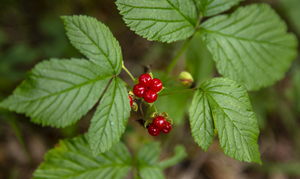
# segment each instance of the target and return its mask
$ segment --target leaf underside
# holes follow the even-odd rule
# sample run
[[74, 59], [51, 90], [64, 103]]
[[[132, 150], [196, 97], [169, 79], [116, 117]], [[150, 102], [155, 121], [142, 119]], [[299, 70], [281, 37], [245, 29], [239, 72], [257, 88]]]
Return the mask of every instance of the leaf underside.
[[219, 73], [228, 78], [233, 79], [250, 90], [256, 90], [273, 84], [278, 80], [282, 78], [296, 56], [297, 54], [297, 40], [293, 34], [286, 33], [287, 29], [286, 25], [269, 5], [263, 4], [259, 5], [255, 4], [244, 7], [241, 7], [232, 14], [230, 15], [221, 15], [210, 19], [203, 23], [200, 28], [200, 32], [214, 58]]
[[106, 151], [107, 150], [120, 140], [121, 135], [124, 133], [127, 122], [130, 115], [130, 110], [131, 110], [128, 96], [126, 88], [122, 81], [119, 77], [115, 77], [111, 82], [107, 90], [101, 99], [96, 111], [91, 121], [91, 124], [88, 132], [90, 145], [94, 155], [95, 156]]
[[121, 142], [115, 145], [108, 151], [96, 157], [93, 156], [88, 144], [86, 136], [80, 136], [72, 139], [68, 139], [60, 141], [59, 146], [49, 151], [45, 156], [45, 160], [38, 168], [34, 173], [34, 179], [89, 179], [87, 178], [96, 179], [120, 179], [124, 178], [131, 168], [132, 160], [129, 152], [125, 146]]
[[[190, 112], [190, 117], [192, 132], [196, 142], [204, 149], [207, 149], [207, 145], [212, 141], [213, 128], [212, 124], [214, 121], [218, 132], [221, 147], [225, 154], [240, 161], [243, 160], [247, 162], [254, 162], [261, 163], [257, 142], [259, 131], [256, 117], [253, 111], [246, 91], [242, 86], [231, 80], [224, 78], [215, 78], [202, 84], [195, 94]], [[206, 125], [206, 127], [201, 127]]]
[[187, 39], [189, 37], [195, 32], [195, 28], [197, 20], [197, 15], [195, 6], [192, 0], [117, 0], [116, 4], [125, 22], [130, 29], [136, 32], [136, 34], [140, 35], [150, 40], [155, 40], [169, 43], [175, 41]]
[[28, 116], [30, 116], [32, 121], [39, 124], [48, 125], [55, 127], [64, 127], [73, 124], [89, 111], [95, 104], [102, 94], [109, 81], [111, 78], [110, 74], [102, 70], [102, 68], [87, 60], [81, 59], [62, 60], [52, 59], [49, 61], [44, 61], [36, 65], [34, 69], [28, 73], [27, 72], [26, 78], [19, 87], [17, 87], [11, 96], [2, 102], [1, 101], [0, 106], [19, 113], [24, 113]]
[[237, 5], [240, 2], [245, 0], [196, 0], [196, 3], [199, 10], [202, 15], [206, 17], [215, 15], [223, 12], [228, 10], [233, 6]]

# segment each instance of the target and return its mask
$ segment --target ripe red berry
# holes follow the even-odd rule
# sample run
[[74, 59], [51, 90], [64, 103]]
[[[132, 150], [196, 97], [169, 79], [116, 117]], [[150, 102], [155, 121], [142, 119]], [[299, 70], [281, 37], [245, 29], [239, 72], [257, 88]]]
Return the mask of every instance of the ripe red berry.
[[148, 133], [153, 136], [158, 136], [160, 132], [159, 128], [156, 126], [152, 124], [150, 124], [150, 126], [148, 128]]
[[152, 103], [156, 101], [157, 97], [157, 93], [155, 91], [148, 89], [150, 90], [147, 90], [144, 94], [144, 100], [148, 103]]
[[162, 91], [161, 90], [163, 86], [162, 83], [158, 78], [154, 78], [151, 83], [150, 82], [149, 89], [150, 89], [156, 92]]
[[153, 121], [153, 124], [159, 128], [161, 130], [164, 126], [164, 122], [165, 124], [166, 120], [164, 117], [160, 116], [156, 117]]
[[165, 121], [161, 130], [160, 131], [165, 134], [169, 133], [171, 131], [172, 127], [172, 126], [169, 122]]
[[134, 86], [133, 89], [133, 93], [138, 97], [143, 97], [144, 94], [146, 90], [146, 87], [140, 84], [138, 84]]
[[151, 76], [148, 74], [142, 74], [141, 76], [140, 74], [139, 80], [139, 84], [144, 85], [142, 86], [148, 87], [150, 84], [152, 80]]
[[133, 102], [133, 100], [131, 96], [129, 96], [130, 105], [132, 108]]

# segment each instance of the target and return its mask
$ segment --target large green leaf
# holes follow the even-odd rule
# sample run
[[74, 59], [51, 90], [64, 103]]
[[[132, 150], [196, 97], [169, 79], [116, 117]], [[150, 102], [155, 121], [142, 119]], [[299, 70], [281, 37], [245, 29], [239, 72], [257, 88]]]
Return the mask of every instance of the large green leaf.
[[179, 162], [185, 157], [186, 157], [186, 153], [184, 147], [182, 146], [176, 146], [174, 156], [160, 163], [158, 162], [159, 160], [160, 152], [159, 143], [155, 142], [154, 142], [144, 145], [139, 151], [137, 157], [137, 165], [139, 173], [142, 179], [164, 179], [163, 170], [164, 169], [173, 165], [174, 165]]
[[60, 141], [59, 146], [49, 151], [45, 156], [45, 160], [38, 168], [34, 173], [34, 179], [100, 179], [120, 179], [124, 178], [131, 168], [132, 160], [129, 152], [125, 146], [121, 142], [115, 145], [108, 151], [94, 158], [90, 149], [87, 140], [86, 136], [79, 136], [72, 139], [68, 139]]
[[260, 5], [256, 4], [240, 8], [231, 15], [222, 15], [209, 19], [201, 25], [200, 30], [205, 41], [216, 62], [219, 73], [227, 77], [235, 80], [240, 84], [244, 85], [249, 90], [256, 90], [273, 84], [278, 80], [282, 78], [296, 56], [297, 54], [297, 41], [294, 35], [286, 33], [287, 29], [286, 25], [269, 5], [264, 4]]
[[125, 22], [129, 27], [139, 35], [143, 36], [149, 40], [156, 40], [169, 43], [175, 41], [187, 39], [189, 37], [195, 32], [195, 28], [197, 20], [197, 15], [195, 6], [192, 0], [117, 0], [116, 3]]
[[87, 60], [80, 60], [76, 59], [66, 60], [51, 59], [50, 61], [44, 61], [36, 65], [35, 68], [26, 75], [26, 79], [20, 86], [16, 88], [12, 95], [8, 98], [0, 103], [0, 107], [6, 108], [19, 113], [24, 113], [28, 116], [30, 116], [32, 121], [39, 124], [48, 125], [56, 127], [64, 127], [73, 124], [89, 111], [93, 107], [100, 97], [112, 76], [109, 71], [105, 71], [102, 67]]
[[200, 12], [201, 14], [202, 12], [202, 16], [210, 16], [215, 15], [230, 9], [233, 6], [238, 4], [240, 2], [245, 0], [196, 0], [196, 3]]
[[92, 119], [90, 127], [88, 132], [90, 145], [94, 155], [97, 155], [106, 151], [107, 150], [120, 140], [121, 135], [124, 133], [127, 122], [130, 115], [130, 110], [131, 110], [128, 96], [126, 88], [123, 82], [120, 78], [116, 77], [111, 82], [107, 90], [100, 101], [100, 103]]
[[117, 41], [112, 34], [108, 27], [98, 21], [94, 18], [80, 15], [81, 16], [62, 16], [68, 36], [70, 40], [74, 47], [78, 49], [78, 50], [92, 61], [100, 65], [108, 70], [113, 74], [119, 74], [121, 70], [122, 66], [122, 56], [121, 49]]
[[[225, 154], [240, 161], [243, 160], [247, 162], [254, 162], [261, 163], [257, 142], [259, 131], [256, 117], [253, 111], [246, 91], [242, 86], [231, 80], [224, 78], [215, 78], [202, 84], [195, 94], [190, 112], [190, 117], [192, 132], [195, 139], [204, 150], [211, 141], [213, 129], [212, 124], [214, 120], [218, 133], [221, 147], [222, 147]], [[202, 123], [206, 124], [206, 128], [199, 128], [199, 124], [203, 124]], [[206, 142], [201, 142], [201, 133], [204, 139]], [[206, 135], [202, 134], [206, 132]]]

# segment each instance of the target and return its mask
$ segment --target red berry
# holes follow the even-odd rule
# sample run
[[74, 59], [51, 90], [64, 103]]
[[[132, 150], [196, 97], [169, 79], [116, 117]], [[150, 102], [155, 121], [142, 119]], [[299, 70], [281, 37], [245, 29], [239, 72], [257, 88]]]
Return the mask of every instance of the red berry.
[[138, 97], [143, 97], [144, 94], [146, 90], [146, 87], [142, 86], [144, 85], [138, 84], [134, 86], [133, 89], [133, 93]]
[[153, 124], [159, 128], [161, 130], [164, 126], [164, 122], [165, 124], [166, 120], [164, 117], [160, 116], [156, 117], [153, 121]]
[[161, 90], [163, 86], [162, 83], [158, 78], [154, 78], [151, 83], [150, 82], [149, 89], [150, 89], [156, 92], [162, 91]]
[[152, 124], [150, 124], [150, 126], [148, 128], [148, 133], [153, 136], [158, 136], [160, 132], [159, 128], [156, 126]]
[[151, 90], [147, 90], [144, 94], [144, 100], [148, 103], [152, 103], [156, 101], [157, 97], [157, 93], [155, 91]]
[[161, 130], [162, 133], [166, 134], [170, 132], [172, 128], [172, 126], [169, 122], [165, 121]]
[[148, 87], [150, 84], [152, 80], [151, 76], [148, 74], [142, 74], [141, 76], [140, 74], [139, 80], [139, 84], [144, 85], [142, 86]]
[[130, 105], [132, 108], [133, 102], [132, 97], [130, 95], [129, 97]]

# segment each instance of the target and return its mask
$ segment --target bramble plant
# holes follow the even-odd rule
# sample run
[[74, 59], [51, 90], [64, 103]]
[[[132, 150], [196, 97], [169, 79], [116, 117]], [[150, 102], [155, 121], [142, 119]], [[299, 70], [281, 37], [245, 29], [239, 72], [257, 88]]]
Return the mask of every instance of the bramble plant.
[[[144, 103], [153, 113], [149, 116], [143, 115], [142, 126], [153, 136], [157, 136], [161, 133], [168, 134], [176, 123], [178, 116], [173, 116], [168, 110], [156, 106], [156, 100], [163, 98], [170, 98], [174, 95], [194, 92], [189, 111], [189, 118], [192, 135], [196, 143], [206, 152], [217, 134], [221, 147], [226, 155], [240, 161], [262, 163], [257, 142], [259, 131], [256, 117], [252, 109], [247, 90], [252, 91], [272, 85], [283, 77], [297, 54], [297, 41], [294, 35], [287, 32], [286, 25], [268, 4], [254, 4], [238, 8], [231, 14], [217, 15], [230, 9], [243, 0], [117, 0], [116, 5], [125, 22], [135, 33], [148, 39], [168, 43], [185, 40], [180, 50], [161, 76], [150, 73], [141, 74], [140, 78], [135, 78], [124, 65], [120, 45], [108, 28], [94, 18], [81, 15], [77, 16], [62, 16], [69, 39], [72, 45], [88, 59], [52, 59], [41, 62], [26, 74], [25, 80], [14, 90], [13, 94], [0, 103], [0, 107], [19, 113], [24, 113], [35, 123], [58, 128], [69, 126], [75, 123], [90, 110], [100, 100], [87, 133], [71, 139], [62, 140], [57, 147], [49, 151], [45, 156], [45, 160], [34, 173], [34, 178], [124, 178], [132, 167], [136, 178], [164, 178], [162, 170], [181, 161], [186, 155], [184, 146], [177, 146], [173, 157], [159, 163], [159, 143], [147, 143], [132, 157], [127, 148], [120, 140], [125, 130], [131, 110], [137, 111], [140, 104]], [[197, 83], [203, 74], [198, 69], [205, 68], [205, 63], [201, 64], [192, 57], [199, 54], [190, 43], [206, 45], [216, 65], [218, 72], [223, 76], [207, 80], [201, 84]], [[166, 84], [174, 79], [169, 76], [179, 58], [186, 49], [186, 67], [192, 67], [190, 71], [181, 73], [179, 78], [184, 86], [181, 90], [174, 90]], [[118, 76], [122, 69], [126, 71], [136, 86], [131, 87]], [[178, 96], [186, 103], [189, 96]], [[174, 110], [185, 112], [183, 108], [186, 104], [182, 103], [182, 107]]]

